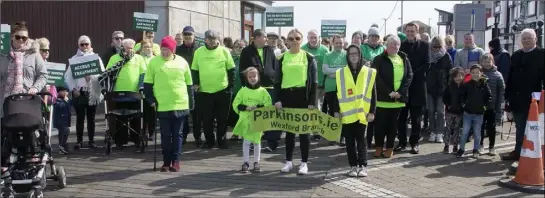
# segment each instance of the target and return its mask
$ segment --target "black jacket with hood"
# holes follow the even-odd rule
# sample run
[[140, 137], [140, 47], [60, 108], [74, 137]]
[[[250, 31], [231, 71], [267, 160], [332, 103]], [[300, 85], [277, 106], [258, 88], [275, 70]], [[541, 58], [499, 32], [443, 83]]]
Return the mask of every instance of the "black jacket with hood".
[[194, 41], [190, 46], [187, 46], [183, 44], [179, 46], [176, 47], [176, 54], [182, 57], [188, 62], [190, 67], [191, 67], [193, 61], [194, 53], [199, 47], [201, 47], [198, 43]]
[[[306, 92], [306, 96], [305, 100], [307, 100], [310, 105], [316, 105], [316, 99], [318, 81], [317, 74], [317, 64], [315, 59], [313, 55], [305, 51], [306, 55], [308, 64], [307, 69], [307, 78], [305, 86]], [[280, 97], [280, 93], [282, 89], [281, 85], [282, 85], [283, 78], [284, 74], [282, 68], [282, 63], [284, 60], [284, 53], [279, 59], [278, 63], [279, 63], [277, 68], [275, 71], [274, 92], [273, 103], [282, 102]], [[288, 50], [286, 53], [290, 53]]]
[[[267, 87], [273, 87], [275, 73], [275, 69], [278, 68], [279, 62], [275, 55], [273, 47], [268, 46], [264, 46], [263, 51], [263, 62], [253, 41], [251, 44], [241, 50], [239, 68], [241, 79], [244, 79], [244, 74], [241, 72], [250, 67], [255, 67], [259, 71], [261, 79], [262, 86]], [[245, 86], [247, 85], [245, 81], [242, 81], [242, 85]]]
[[508, 76], [510, 63], [511, 59], [510, 55], [508, 51], [501, 47], [501, 44], [499, 38], [494, 38], [489, 42], [489, 46], [493, 48], [490, 53], [494, 56], [494, 64], [497, 66], [498, 70], [502, 75], [505, 80], [507, 80]]
[[446, 88], [442, 97], [443, 99], [443, 103], [445, 104], [446, 112], [457, 115], [459, 115], [463, 114], [463, 110], [461, 101], [460, 96], [460, 88], [462, 84], [459, 85], [454, 82], [455, 81], [451, 79], [448, 84]]
[[431, 63], [430, 69], [427, 73], [426, 81], [427, 93], [436, 99], [440, 99], [444, 93], [443, 93], [448, 82], [449, 74], [451, 68], [453, 67], [451, 59], [449, 54], [445, 53], [437, 62]]
[[388, 56], [389, 56], [386, 50], [383, 54], [376, 56], [372, 63], [371, 67], [377, 70], [376, 82], [377, 96], [377, 101], [388, 102], [395, 102], [397, 101], [407, 103], [409, 98], [409, 88], [411, 84], [413, 78], [413, 74], [412, 70], [411, 65], [405, 53], [401, 51], [398, 52], [398, 54], [403, 60], [404, 67], [404, 71], [402, 80], [401, 85], [397, 91], [401, 96], [398, 100], [390, 97], [389, 94], [394, 91], [394, 73], [393, 64]]
[[[360, 54], [360, 59], [358, 60], [357, 67], [356, 69], [353, 68], [350, 63], [349, 56], [347, 55], [346, 57], [348, 66], [347, 66], [350, 70], [351, 71], [354, 82], [354, 83], [357, 82], [358, 75], [362, 68], [364, 63], [363, 62], [363, 56], [361, 56], [361, 51], [360, 47], [354, 45], [350, 45], [347, 49], [347, 51], [353, 48], [358, 50], [358, 54]], [[373, 90], [371, 100], [370, 108], [368, 113], [375, 113], [376, 108], [377, 96], [377, 84], [375, 79], [375, 85], [374, 83]], [[331, 108], [330, 106], [332, 112], [340, 112], [340, 108], [339, 104], [338, 99], [339, 98], [335, 97], [335, 101], [333, 101], [329, 104], [333, 104]], [[377, 75], [378, 77], [378, 72]], [[336, 90], [339, 91], [341, 90]]]
[[491, 102], [491, 91], [486, 78], [484, 76], [477, 81], [473, 80], [468, 81], [461, 85], [460, 90], [460, 98], [462, 106], [465, 112], [471, 114], [483, 114], [488, 109], [492, 109]]

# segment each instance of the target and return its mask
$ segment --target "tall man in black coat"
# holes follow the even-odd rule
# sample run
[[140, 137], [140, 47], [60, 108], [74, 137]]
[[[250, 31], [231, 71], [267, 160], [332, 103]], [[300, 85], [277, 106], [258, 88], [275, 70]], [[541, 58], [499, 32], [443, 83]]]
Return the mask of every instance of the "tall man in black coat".
[[407, 120], [410, 111], [411, 127], [411, 133], [409, 141], [411, 148], [411, 154], [419, 154], [419, 141], [421, 134], [421, 125], [423, 112], [426, 105], [426, 99], [427, 95], [426, 86], [426, 73], [430, 67], [429, 54], [429, 43], [419, 40], [415, 37], [419, 32], [419, 25], [411, 22], [405, 25], [404, 32], [407, 36], [407, 40], [401, 43], [400, 51], [401, 51], [407, 54], [413, 71], [413, 77], [411, 85], [409, 89], [409, 100], [406, 106], [400, 112], [398, 120], [398, 137], [399, 143], [393, 150], [397, 152], [405, 150], [407, 145]]

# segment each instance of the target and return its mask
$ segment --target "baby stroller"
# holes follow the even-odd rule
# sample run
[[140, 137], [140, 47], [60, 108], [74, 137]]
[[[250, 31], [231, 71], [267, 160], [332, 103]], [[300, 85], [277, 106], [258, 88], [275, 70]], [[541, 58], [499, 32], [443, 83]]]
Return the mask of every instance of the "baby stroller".
[[[117, 92], [115, 91], [106, 93], [105, 101], [106, 123], [107, 127], [105, 140], [106, 146], [106, 154], [108, 155], [111, 153], [113, 140], [115, 142], [116, 133], [120, 133], [122, 131], [117, 131], [120, 127], [113, 127], [121, 123], [123, 130], [128, 128], [129, 134], [128, 132], [129, 137], [136, 135], [138, 139], [135, 143], [140, 152], [144, 153], [147, 146], [148, 138], [143, 129], [143, 103], [142, 94], [135, 92], [127, 92], [123, 91]], [[136, 119], [140, 119], [139, 126], [131, 126], [131, 123]], [[111, 123], [109, 122], [115, 121], [115, 123]], [[119, 144], [115, 146], [123, 146]]]
[[[52, 155], [52, 151], [50, 143], [51, 131], [51, 120], [53, 112], [52, 104], [50, 107], [49, 116], [42, 112], [42, 105], [47, 105], [42, 100], [42, 96], [52, 96], [48, 93], [39, 93], [32, 95], [24, 93], [12, 95], [6, 98], [3, 106], [4, 116], [2, 124], [2, 133], [4, 133], [2, 148], [9, 156], [9, 160], [7, 163], [7, 170], [2, 173], [2, 180], [4, 184], [1, 191], [1, 198], [15, 197], [15, 193], [29, 193], [30, 197], [34, 198], [43, 197], [43, 189], [45, 189], [48, 178], [58, 182], [60, 188], [66, 187], [66, 175], [63, 166], [56, 167]], [[46, 176], [46, 169], [48, 163], [50, 167], [51, 176]]]

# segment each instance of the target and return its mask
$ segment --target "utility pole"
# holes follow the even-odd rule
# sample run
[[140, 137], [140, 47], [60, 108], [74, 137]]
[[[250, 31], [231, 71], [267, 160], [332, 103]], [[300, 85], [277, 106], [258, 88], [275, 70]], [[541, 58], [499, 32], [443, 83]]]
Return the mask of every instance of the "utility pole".
[[386, 27], [387, 23], [387, 20], [389, 19], [383, 18], [384, 22], [384, 34], [386, 37], [387, 33], [387, 25]]
[[404, 28], [403, 17], [403, 0], [401, 0], [401, 18], [400, 16], [401, 22], [401, 32], [404, 32]]

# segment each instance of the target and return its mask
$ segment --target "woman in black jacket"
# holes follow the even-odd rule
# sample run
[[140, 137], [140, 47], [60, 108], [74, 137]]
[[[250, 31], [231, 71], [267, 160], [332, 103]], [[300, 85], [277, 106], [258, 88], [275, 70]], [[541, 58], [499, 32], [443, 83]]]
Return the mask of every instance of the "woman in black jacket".
[[[303, 34], [297, 29], [292, 29], [288, 35], [288, 42], [290, 46], [290, 50], [284, 53], [279, 59], [279, 66], [276, 70], [276, 75], [274, 85], [274, 95], [273, 100], [277, 109], [284, 107], [293, 108], [301, 108], [316, 109], [316, 105], [317, 77], [317, 66], [314, 57], [309, 53], [304, 51], [300, 48], [303, 38]], [[309, 152], [310, 143], [309, 134], [300, 134], [299, 137], [302, 161], [297, 174], [306, 175], [308, 171], [307, 163]], [[285, 137], [286, 153], [286, 163], [280, 171], [285, 173], [290, 172], [293, 167], [292, 158], [295, 145], [295, 134], [287, 132]]]
[[429, 127], [430, 135], [428, 141], [433, 142], [443, 143], [443, 136], [445, 121], [445, 109], [442, 97], [449, 77], [449, 72], [452, 67], [452, 62], [449, 55], [446, 50], [444, 41], [442, 37], [437, 36], [432, 39], [430, 46], [431, 46], [430, 53], [430, 68], [427, 73], [426, 83], [427, 89], [427, 111], [429, 119]]
[[[396, 124], [400, 111], [408, 100], [408, 89], [411, 83], [413, 74], [410, 63], [405, 53], [399, 51], [400, 45], [400, 38], [392, 34], [386, 41], [386, 52], [376, 57], [375, 58], [371, 67], [377, 70], [376, 82], [377, 96], [376, 114], [374, 124], [380, 127], [375, 127], [375, 151], [374, 156], [377, 157], [383, 156], [388, 158], [393, 155], [394, 142], [397, 132]], [[384, 142], [386, 136], [386, 146], [387, 150], [383, 154]]]

